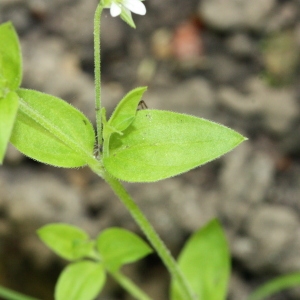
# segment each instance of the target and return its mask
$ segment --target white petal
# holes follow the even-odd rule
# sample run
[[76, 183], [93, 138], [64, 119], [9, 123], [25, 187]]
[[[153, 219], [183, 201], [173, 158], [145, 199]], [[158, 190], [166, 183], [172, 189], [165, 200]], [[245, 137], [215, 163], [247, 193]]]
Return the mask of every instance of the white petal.
[[128, 9], [134, 13], [141, 15], [145, 15], [146, 13], [146, 9], [144, 4], [139, 0], [124, 0], [123, 3], [124, 6]]
[[121, 6], [118, 4], [114, 2], [112, 2], [111, 5], [110, 9], [110, 13], [112, 17], [115, 17], [121, 14]]

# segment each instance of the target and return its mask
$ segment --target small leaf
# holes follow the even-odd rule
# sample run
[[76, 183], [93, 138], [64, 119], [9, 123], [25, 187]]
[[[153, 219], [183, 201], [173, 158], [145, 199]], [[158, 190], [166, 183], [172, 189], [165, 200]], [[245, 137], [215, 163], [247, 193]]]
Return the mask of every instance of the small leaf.
[[84, 231], [77, 227], [65, 224], [59, 224], [49, 224], [44, 226], [37, 231], [38, 235], [43, 242], [51, 249], [57, 254], [63, 258], [69, 260], [75, 260], [81, 258], [86, 257], [90, 254], [93, 249], [94, 243], [89, 240], [89, 236]]
[[[193, 291], [198, 295], [198, 299], [204, 299], [223, 300], [226, 298], [227, 288], [230, 272], [230, 255], [227, 240], [221, 227], [217, 221], [213, 220], [203, 228], [193, 234], [184, 247], [179, 257], [178, 262], [180, 268], [185, 276]], [[173, 281], [171, 287], [171, 300], [185, 300], [181, 294], [176, 282]]]
[[[20, 100], [19, 110], [11, 138], [11, 143], [22, 153], [38, 161], [60, 167], [79, 167], [87, 164], [87, 161], [93, 154], [95, 139], [94, 131], [91, 123], [82, 113], [66, 102], [56, 97], [32, 90], [20, 89], [17, 92], [21, 99]], [[60, 136], [56, 135], [58, 131]]]
[[111, 135], [114, 133], [121, 135], [123, 134], [122, 131], [129, 127], [135, 118], [137, 112], [137, 108], [143, 94], [147, 88], [145, 87], [139, 87], [129, 92], [125, 96], [119, 103], [115, 109], [111, 117], [107, 123], [106, 118], [106, 112], [105, 108], [102, 108], [103, 137], [104, 142], [103, 145], [103, 157], [109, 156], [109, 144]]
[[13, 91], [19, 87], [21, 83], [22, 77], [22, 61], [20, 47], [18, 37], [16, 32], [11, 22], [8, 22], [0, 25], [0, 88], [7, 88]]
[[248, 297], [248, 300], [263, 300], [277, 293], [292, 287], [300, 286], [300, 272], [296, 272], [291, 274], [283, 275], [273, 279], [266, 283], [261, 286]]
[[103, 260], [105, 265], [108, 269], [112, 271], [116, 271], [123, 265], [129, 263], [134, 262], [144, 257], [153, 251], [141, 238], [129, 231], [124, 229], [118, 228], [110, 228], [105, 230], [101, 233], [97, 239], [97, 248]]
[[119, 103], [115, 109], [111, 117], [108, 122], [108, 126], [109, 125], [113, 127], [118, 131], [123, 131], [132, 123], [135, 118], [137, 112], [137, 108], [139, 103], [140, 102], [144, 92], [147, 90], [147, 87], [140, 87], [131, 91], [125, 95], [125, 96]]
[[140, 110], [137, 114], [132, 124], [124, 131], [122, 136], [117, 134], [112, 134], [109, 147], [109, 156], [104, 158], [104, 166], [110, 174], [121, 180], [132, 182], [150, 182], [159, 180], [174, 176], [187, 171], [217, 158], [222, 155], [231, 150], [245, 140], [243, 136], [236, 132], [222, 125], [203, 119], [192, 116], [167, 111], [153, 110]]
[[68, 299], [77, 300], [93, 300], [101, 291], [105, 282], [106, 277], [104, 268], [103, 268], [102, 264], [90, 261], [81, 261], [79, 262], [73, 263], [66, 267], [60, 276], [55, 289], [55, 300], [64, 300]]
[[0, 164], [2, 164], [6, 149], [7, 145], [9, 141], [15, 120], [18, 108], [18, 99], [19, 99], [18, 95], [14, 92], [9, 92], [4, 98], [0, 98]]

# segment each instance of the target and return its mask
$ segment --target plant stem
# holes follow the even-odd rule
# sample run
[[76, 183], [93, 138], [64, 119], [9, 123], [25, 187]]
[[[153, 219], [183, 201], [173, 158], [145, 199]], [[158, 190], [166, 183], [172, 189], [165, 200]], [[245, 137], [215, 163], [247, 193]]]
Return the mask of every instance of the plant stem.
[[128, 193], [120, 182], [106, 173], [104, 173], [103, 177], [113, 190], [128, 210], [136, 222], [142, 230], [148, 239], [151, 244], [158, 254], [164, 263], [171, 275], [177, 282], [179, 285], [185, 300], [193, 300], [197, 299], [195, 294], [192, 291], [189, 285], [174, 259], [165, 245], [153, 228], [152, 226], [139, 208]]
[[118, 272], [109, 273], [111, 274], [111, 275], [128, 293], [137, 299], [142, 300], [153, 300], [147, 295], [137, 286], [127, 277], [122, 274], [123, 273]]
[[17, 292], [11, 290], [2, 286], [0, 286], [0, 296], [4, 298], [4, 299], [11, 300], [39, 300], [36, 298], [30, 297]]
[[94, 64], [95, 96], [95, 100], [96, 120], [97, 140], [97, 144], [99, 150], [100, 149], [102, 142], [102, 134], [101, 111], [101, 71], [100, 48], [100, 31], [101, 15], [103, 8], [103, 7], [100, 0], [99, 3], [96, 9], [94, 17]]
[[[187, 282], [169, 251], [142, 212], [132, 199], [120, 182], [116, 179], [104, 172], [100, 174], [98, 170], [92, 168], [99, 176], [105, 179], [108, 184], [109, 184], [131, 214], [163, 261], [173, 278], [177, 281], [181, 288], [185, 300], [194, 300], [195, 297]], [[97, 131], [97, 144], [99, 150], [101, 148], [102, 140], [101, 105], [101, 76], [100, 53], [100, 19], [103, 7], [100, 1], [96, 9], [94, 20], [94, 50], [95, 94], [96, 123]], [[131, 288], [130, 292], [132, 293], [132, 287], [131, 282], [117, 274], [118, 278], [120, 279], [123, 286]], [[139, 298], [144, 300], [148, 300], [150, 298]]]

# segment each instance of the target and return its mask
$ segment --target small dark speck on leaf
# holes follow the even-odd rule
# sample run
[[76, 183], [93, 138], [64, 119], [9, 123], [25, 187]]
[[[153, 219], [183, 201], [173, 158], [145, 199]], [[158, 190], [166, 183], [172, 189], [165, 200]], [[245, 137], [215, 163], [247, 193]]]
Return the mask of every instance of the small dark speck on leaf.
[[147, 109], [148, 107], [145, 102], [144, 100], [141, 100], [138, 105], [138, 110]]

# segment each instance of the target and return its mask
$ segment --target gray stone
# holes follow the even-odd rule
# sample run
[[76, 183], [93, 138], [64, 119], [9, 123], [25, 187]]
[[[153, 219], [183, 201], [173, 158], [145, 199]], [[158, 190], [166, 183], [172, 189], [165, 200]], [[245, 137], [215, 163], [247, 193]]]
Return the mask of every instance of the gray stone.
[[220, 84], [235, 84], [240, 81], [249, 76], [249, 67], [243, 64], [239, 61], [233, 57], [227, 55], [223, 54], [218, 54], [210, 55], [207, 61], [207, 67], [211, 73], [214, 80], [215, 81]]
[[245, 84], [249, 94], [243, 94], [238, 92], [234, 89], [229, 87], [224, 87], [220, 88], [218, 96], [220, 103], [244, 117], [250, 117], [255, 115], [261, 117], [261, 125], [267, 130], [282, 136], [291, 130], [292, 126], [298, 118], [299, 112], [294, 90], [290, 88], [273, 88], [267, 85], [261, 80], [257, 78], [252, 78]]
[[264, 126], [269, 130], [279, 135], [282, 135], [288, 132], [292, 127], [292, 126], [297, 119], [299, 114], [299, 110], [296, 99], [293, 89], [287, 88], [273, 88], [269, 87], [260, 80], [254, 79], [253, 81], [249, 81], [249, 87], [253, 94], [251, 98], [259, 104], [264, 121]]
[[[0, 203], [6, 207], [8, 217], [14, 224], [21, 224], [25, 222], [31, 222], [35, 225], [38, 223], [42, 224], [51, 221], [67, 220], [72, 223], [81, 213], [82, 205], [79, 197], [76, 192], [67, 188], [60, 180], [50, 173], [35, 173], [28, 169], [24, 169], [17, 174], [14, 172], [7, 173], [5, 169], [1, 168], [1, 174], [2, 190]], [[29, 183], [34, 182], [34, 184]]]
[[260, 103], [254, 99], [247, 95], [241, 93], [235, 89], [229, 86], [224, 86], [219, 89], [217, 98], [222, 106], [224, 106], [230, 110], [236, 113], [240, 116], [245, 118], [246, 117], [251, 117], [260, 114], [261, 109], [260, 108]]
[[262, 205], [251, 211], [246, 226], [246, 231], [255, 244], [255, 250], [252, 258], [248, 257], [245, 262], [251, 270], [257, 270], [278, 269], [278, 265], [282, 259], [281, 255], [295, 242], [295, 235], [298, 231], [299, 225], [298, 215], [292, 209], [283, 206], [269, 205]]
[[[87, 43], [92, 44], [93, 38], [93, 18], [96, 7], [96, 3], [92, 1], [87, 2], [85, 1], [64, 1], [57, 0], [49, 2], [50, 6], [48, 12], [49, 15], [46, 23], [46, 27], [57, 33], [59, 33], [62, 37], [67, 39], [70, 43], [80, 45]], [[67, 2], [72, 2], [72, 6], [71, 4]]]
[[278, 147], [278, 148], [280, 151], [280, 152], [288, 155], [292, 154], [293, 155], [300, 153], [300, 138], [299, 134], [300, 128], [299, 120], [293, 127], [293, 129], [286, 133], [282, 138]]
[[2, 0], [1, 2], [1, 6], [2, 8], [8, 5], [13, 5], [20, 4], [24, 1], [20, 0]]
[[4, 22], [11, 21], [19, 34], [25, 32], [29, 29], [32, 24], [32, 22], [29, 9], [25, 2], [21, 3], [17, 1], [13, 1], [10, 3], [2, 3], [2, 1], [1, 0], [0, 9], [0, 23]]
[[293, 238], [293, 242], [289, 243], [288, 247], [285, 247], [278, 265], [279, 272], [283, 273], [294, 272], [299, 272], [300, 266], [300, 231], [298, 230], [294, 233]]
[[52, 174], [43, 172], [37, 173], [25, 168], [18, 170], [8, 172], [3, 166], [0, 170], [0, 183], [1, 189], [0, 206], [4, 215], [1, 218], [1, 223], [6, 225], [7, 231], [5, 234], [2, 227], [2, 238], [5, 240], [13, 236], [19, 240], [18, 246], [23, 254], [30, 258], [34, 265], [41, 268], [45, 268], [51, 264], [52, 260], [55, 256], [38, 238], [35, 232], [39, 227], [48, 223], [64, 221], [79, 226], [83, 217], [82, 201], [76, 191], [67, 188], [64, 183]]
[[145, 99], [148, 104], [150, 108], [172, 110], [183, 113], [189, 113], [191, 114], [209, 118], [215, 114], [216, 104], [215, 94], [213, 89], [207, 80], [203, 79], [199, 77], [195, 77], [195, 78], [188, 80], [182, 82], [175, 87], [168, 89], [152, 89], [145, 94]]
[[226, 45], [231, 53], [237, 56], [242, 58], [254, 56], [253, 55], [258, 52], [257, 46], [254, 41], [250, 38], [250, 36], [245, 33], [241, 33], [237, 32], [239, 33], [235, 33], [229, 37], [226, 41]]
[[79, 66], [80, 64], [78, 55], [68, 50], [65, 42], [58, 37], [40, 39], [40, 33], [35, 33], [27, 37], [27, 41], [22, 41], [24, 61], [24, 73], [23, 86], [39, 90], [59, 97], [72, 103], [93, 121], [95, 117], [94, 92], [93, 78], [84, 73]]
[[219, 210], [220, 216], [229, 222], [231, 227], [235, 228], [239, 228], [253, 208], [263, 202], [272, 183], [275, 170], [274, 162], [265, 151], [256, 149], [249, 143], [245, 142], [232, 152], [225, 156], [224, 161], [224, 165], [220, 175], [220, 198], [222, 200], [219, 206]]
[[229, 299], [234, 300], [242, 300], [247, 299], [250, 293], [250, 288], [245, 281], [242, 280], [240, 275], [236, 272], [233, 269], [232, 272], [230, 276], [229, 289], [229, 296], [228, 294]]
[[[153, 27], [169, 25], [177, 25], [180, 21], [188, 19], [192, 11], [194, 13], [197, 6], [198, 0], [181, 1], [175, 0], [167, 0], [163, 1], [159, 0], [152, 0], [147, 3], [145, 1], [145, 4], [148, 10], [146, 15], [151, 17], [150, 19], [144, 18], [143, 22], [148, 22], [148, 27], [153, 29]], [[152, 22], [154, 18], [155, 22]]]
[[205, 0], [201, 1], [200, 0], [199, 11], [200, 18], [204, 20], [206, 24], [216, 29], [223, 30], [250, 29], [255, 29], [255, 30], [263, 28], [263, 27], [266, 22], [267, 18], [270, 14], [275, 6], [276, 2], [275, 0], [254, 0], [250, 1], [246, 0]]
[[298, 14], [299, 9], [298, 8], [296, 3], [291, 1], [292, 2], [287, 2], [277, 6], [276, 9], [270, 18], [267, 25], [266, 26], [265, 31], [268, 32], [278, 32], [283, 29], [285, 29], [292, 26], [297, 22]]

